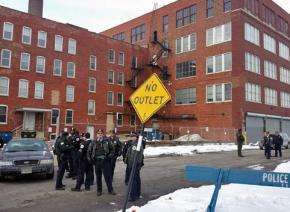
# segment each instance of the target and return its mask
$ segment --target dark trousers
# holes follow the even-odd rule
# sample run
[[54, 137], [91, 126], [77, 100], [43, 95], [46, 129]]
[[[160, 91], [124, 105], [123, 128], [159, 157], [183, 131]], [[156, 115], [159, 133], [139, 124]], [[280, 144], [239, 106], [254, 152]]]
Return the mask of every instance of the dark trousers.
[[237, 144], [238, 146], [238, 156], [242, 156], [242, 144], [243, 146], [242, 142], [238, 142]]
[[111, 173], [112, 183], [113, 181], [113, 180], [115, 168], [117, 157], [118, 156], [114, 156], [111, 160]]
[[278, 151], [279, 153], [280, 158], [281, 156], [282, 158], [282, 154], [281, 145], [280, 144], [276, 144], [275, 147], [275, 157], [277, 157], [278, 155]]
[[[133, 180], [130, 194], [130, 198], [133, 200], [138, 199], [140, 197], [141, 193], [141, 181], [140, 174], [141, 166], [137, 164], [136, 166], [135, 173], [133, 177]], [[132, 169], [133, 168], [129, 168], [129, 173], [131, 173]]]
[[68, 155], [68, 160], [67, 158], [69, 169], [69, 175], [71, 176], [75, 176], [76, 174], [74, 170], [74, 165], [73, 160], [72, 153], [71, 151]]
[[270, 145], [266, 145], [265, 148], [265, 155], [267, 159], [270, 159], [271, 155], [271, 146]]
[[104, 175], [105, 181], [107, 186], [108, 192], [112, 192], [113, 190], [111, 176], [111, 160], [102, 159], [100, 160], [96, 160], [95, 163], [95, 169], [97, 185], [97, 191], [102, 191], [102, 174]]
[[125, 177], [125, 184], [128, 184], [129, 182], [130, 174], [131, 170], [128, 166], [127, 164], [126, 168]]
[[80, 170], [80, 161], [79, 154], [77, 150], [73, 150], [72, 153], [72, 165], [73, 167], [71, 175], [74, 176], [76, 176], [80, 173], [78, 173]]
[[57, 173], [56, 186], [54, 187], [59, 188], [61, 188], [63, 184], [62, 181], [65, 171], [65, 167], [67, 163], [67, 160], [68, 156], [64, 154], [60, 156], [59, 159], [59, 167]]
[[[92, 172], [90, 170], [90, 166], [91, 166], [87, 160], [85, 159], [80, 161], [80, 166], [77, 179], [76, 188], [79, 189], [80, 189], [82, 184], [84, 183], [85, 185], [85, 188], [90, 188], [91, 183], [92, 179], [91, 180], [92, 176], [91, 177]], [[84, 175], [86, 176], [85, 180], [85, 184], [84, 182]]]
[[94, 165], [90, 163], [88, 165], [88, 172], [90, 176], [90, 185], [94, 185], [94, 174], [95, 176], [94, 169]]

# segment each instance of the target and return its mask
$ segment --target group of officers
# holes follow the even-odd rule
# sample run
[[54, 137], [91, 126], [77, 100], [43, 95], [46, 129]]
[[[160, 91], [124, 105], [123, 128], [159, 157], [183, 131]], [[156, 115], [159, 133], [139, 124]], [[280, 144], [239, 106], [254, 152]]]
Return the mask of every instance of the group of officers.
[[[66, 169], [68, 172], [67, 178], [72, 178], [76, 180], [76, 184], [74, 188], [71, 188], [71, 191], [80, 192], [83, 183], [85, 187], [85, 191], [90, 191], [90, 187], [94, 184], [94, 180], [96, 177], [97, 191], [97, 196], [102, 195], [102, 176], [104, 176], [109, 195], [116, 195], [112, 184], [114, 176], [114, 172], [117, 158], [122, 156], [123, 160], [126, 165], [125, 184], [128, 185], [131, 172], [134, 160], [134, 154], [137, 154], [136, 149], [138, 141], [138, 135], [132, 131], [127, 137], [127, 141], [124, 146], [114, 132], [115, 131], [108, 131], [105, 135], [102, 129], [98, 129], [95, 139], [91, 138], [90, 132], [80, 134], [75, 128], [69, 133], [64, 131], [56, 140], [54, 148], [54, 153], [57, 157], [58, 165], [58, 169], [55, 190], [65, 190], [65, 186], [62, 182]], [[136, 162], [136, 169], [133, 178], [131, 192], [130, 191], [129, 201], [134, 201], [140, 197], [141, 185], [140, 171], [144, 160], [143, 151], [145, 147], [145, 140], [139, 153]]]

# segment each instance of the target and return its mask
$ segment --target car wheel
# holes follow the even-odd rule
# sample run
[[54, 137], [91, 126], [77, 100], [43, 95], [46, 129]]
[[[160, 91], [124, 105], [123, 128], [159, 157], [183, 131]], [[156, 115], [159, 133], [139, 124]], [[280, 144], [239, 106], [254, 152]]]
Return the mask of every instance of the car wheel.
[[289, 149], [289, 144], [284, 148]]
[[263, 150], [263, 147], [260, 147], [260, 150]]
[[51, 174], [47, 174], [46, 177], [48, 179], [53, 179], [54, 177], [54, 170]]
[[5, 181], [5, 177], [4, 176], [0, 176], [0, 182], [1, 182]]

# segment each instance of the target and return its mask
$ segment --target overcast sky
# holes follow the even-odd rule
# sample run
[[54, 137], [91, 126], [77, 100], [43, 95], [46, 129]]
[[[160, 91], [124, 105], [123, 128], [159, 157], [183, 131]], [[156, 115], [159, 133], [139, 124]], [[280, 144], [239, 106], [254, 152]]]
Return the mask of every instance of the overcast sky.
[[[91, 30], [89, 31], [100, 32], [146, 13], [152, 11], [155, 2], [158, 2], [159, 7], [175, 1], [176, 0], [44, 0], [44, 9], [43, 16], [46, 18], [65, 23], [69, 23]], [[0, 0], [0, 5], [8, 7], [25, 12], [28, 12], [28, 0]], [[290, 0], [273, 0], [282, 7], [290, 14]]]

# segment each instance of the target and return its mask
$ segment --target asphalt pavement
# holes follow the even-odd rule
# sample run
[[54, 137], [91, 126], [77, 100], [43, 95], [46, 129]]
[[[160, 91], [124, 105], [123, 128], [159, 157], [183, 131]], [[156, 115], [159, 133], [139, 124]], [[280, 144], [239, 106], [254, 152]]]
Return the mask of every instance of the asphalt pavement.
[[[75, 192], [69, 191], [75, 185], [75, 181], [68, 179], [63, 179], [66, 186], [66, 191], [54, 191], [56, 177], [52, 180], [47, 180], [43, 178], [29, 176], [15, 179], [10, 179], [0, 183], [0, 211], [43, 212], [75, 212], [88, 212], [90, 211], [107, 212], [117, 211], [122, 209], [127, 188], [124, 182], [125, 166], [122, 161], [118, 161], [116, 167], [115, 176], [113, 184], [115, 190], [117, 194], [115, 197], [108, 194], [104, 180], [103, 181], [103, 195], [99, 197], [96, 196], [96, 186], [91, 187], [91, 191]], [[201, 166], [222, 167], [246, 168], [253, 165], [259, 165], [264, 167], [264, 170], [271, 171], [279, 164], [290, 160], [290, 150], [284, 150], [282, 158], [273, 157], [268, 161], [264, 156], [263, 151], [259, 150], [249, 150], [242, 153], [246, 156], [242, 158], [237, 157], [237, 152], [222, 152], [197, 154], [190, 156], [178, 156], [151, 158], [145, 158], [145, 165], [141, 171], [142, 185], [142, 198], [133, 204], [139, 206], [143, 205], [152, 200], [181, 188], [196, 187], [205, 184], [200, 182], [187, 182], [184, 178], [184, 167], [188, 164]], [[133, 203], [128, 203], [129, 208]]]

